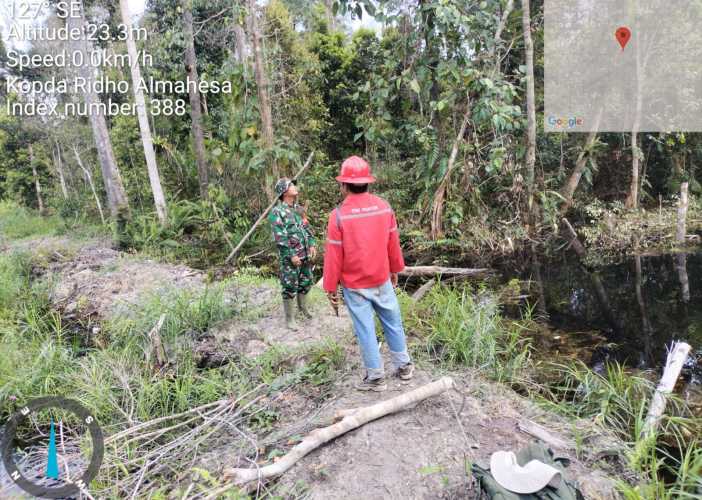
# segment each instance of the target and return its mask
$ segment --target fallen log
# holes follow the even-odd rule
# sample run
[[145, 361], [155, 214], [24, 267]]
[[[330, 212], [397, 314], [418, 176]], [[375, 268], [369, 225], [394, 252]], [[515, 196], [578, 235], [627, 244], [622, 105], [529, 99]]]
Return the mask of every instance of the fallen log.
[[433, 287], [436, 282], [436, 278], [431, 278], [418, 289], [414, 292], [411, 298], [415, 303], [422, 299], [427, 292]]
[[542, 441], [550, 446], [550, 447], [563, 450], [574, 449], [575, 447], [573, 443], [565, 440], [553, 434], [546, 428], [536, 423], [529, 420], [522, 420], [517, 423], [518, 430], [532, 436]]
[[335, 416], [339, 421], [327, 427], [316, 429], [309, 434], [277, 462], [260, 468], [229, 468], [224, 470], [224, 478], [238, 486], [242, 486], [256, 480], [260, 481], [281, 475], [291, 468], [295, 463], [320, 446], [342, 435], [371, 421], [406, 408], [425, 399], [442, 393], [452, 388], [454, 384], [453, 379], [449, 377], [444, 377], [436, 381], [390, 399], [370, 406], [353, 409], [338, 411]]
[[[493, 270], [488, 268], [456, 268], [436, 266], [407, 266], [399, 274], [403, 276], [428, 276], [443, 275], [477, 277], [485, 277], [493, 273]], [[321, 289], [324, 279], [320, 279], [315, 285]], [[435, 280], [431, 279], [428, 283], [434, 284]], [[423, 287], [420, 287], [415, 294], [416, 295]], [[424, 293], [431, 287], [430, 285]]]
[[[264, 211], [249, 230], [230, 253], [225, 260], [225, 263], [229, 263], [232, 258], [237, 255], [242, 246], [249, 238], [274, 206], [278, 202], [278, 198], [275, 198]], [[314, 153], [315, 152], [311, 152], [307, 160], [301, 170], [294, 176], [292, 180], [297, 180], [305, 171], [311, 163]]]
[[406, 268], [398, 274], [405, 276], [421, 276], [444, 275], [455, 275], [466, 276], [483, 277], [489, 275], [493, 270], [486, 268], [458, 268], [435, 266], [406, 266]]

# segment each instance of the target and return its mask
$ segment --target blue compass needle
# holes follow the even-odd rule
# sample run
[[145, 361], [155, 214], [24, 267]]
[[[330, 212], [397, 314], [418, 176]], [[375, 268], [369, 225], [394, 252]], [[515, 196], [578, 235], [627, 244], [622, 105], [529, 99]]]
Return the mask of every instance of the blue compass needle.
[[46, 470], [46, 477], [48, 478], [59, 479], [59, 470], [58, 465], [56, 444], [54, 423], [52, 418], [50, 426], [50, 438], [49, 443], [47, 463]]

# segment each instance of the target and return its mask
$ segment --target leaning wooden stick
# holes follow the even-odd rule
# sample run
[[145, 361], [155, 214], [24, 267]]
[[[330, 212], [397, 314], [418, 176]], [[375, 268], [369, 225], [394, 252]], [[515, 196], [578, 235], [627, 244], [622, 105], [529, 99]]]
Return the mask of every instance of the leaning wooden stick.
[[[258, 226], [265, 218], [278, 201], [276, 197], [269, 205], [256, 221], [250, 229], [226, 258], [224, 263], [228, 263], [232, 258], [236, 256], [243, 245], [255, 231]], [[292, 180], [297, 180], [306, 170], [311, 164], [314, 153], [314, 151], [309, 155], [307, 160], [299, 172], [294, 176]]]
[[406, 408], [413, 404], [451, 389], [454, 385], [453, 379], [449, 377], [445, 377], [394, 398], [369, 406], [355, 409], [338, 411], [335, 417], [341, 420], [330, 426], [314, 430], [277, 462], [257, 469], [243, 468], [229, 468], [224, 471], [225, 478], [240, 486], [244, 485], [252, 481], [267, 479], [281, 475], [291, 468], [294, 464], [312, 451], [331, 440], [336, 438], [371, 421]]

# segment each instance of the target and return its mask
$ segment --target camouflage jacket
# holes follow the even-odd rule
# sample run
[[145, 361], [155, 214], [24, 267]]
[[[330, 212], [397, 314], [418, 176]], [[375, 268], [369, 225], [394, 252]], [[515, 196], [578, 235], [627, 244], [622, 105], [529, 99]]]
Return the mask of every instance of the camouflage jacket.
[[280, 256], [282, 262], [296, 255], [302, 259], [307, 258], [310, 247], [316, 246], [316, 242], [307, 220], [302, 217], [302, 207], [297, 204], [291, 206], [283, 202], [278, 202], [271, 211], [268, 217], [272, 230], [273, 238], [278, 248]]

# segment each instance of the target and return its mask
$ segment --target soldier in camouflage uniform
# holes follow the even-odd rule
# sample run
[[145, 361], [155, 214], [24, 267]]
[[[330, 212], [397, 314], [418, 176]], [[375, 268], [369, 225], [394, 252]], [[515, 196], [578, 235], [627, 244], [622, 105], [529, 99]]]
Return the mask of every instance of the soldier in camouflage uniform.
[[299, 310], [307, 320], [312, 318], [306, 305], [307, 295], [313, 283], [312, 262], [316, 255], [316, 242], [302, 208], [296, 201], [298, 192], [295, 182], [287, 178], [282, 178], [276, 183], [275, 190], [280, 200], [271, 211], [268, 217], [272, 230], [274, 240], [278, 248], [280, 261], [280, 276], [285, 314], [286, 326], [291, 329], [296, 329], [295, 314], [293, 303], [296, 297]]

